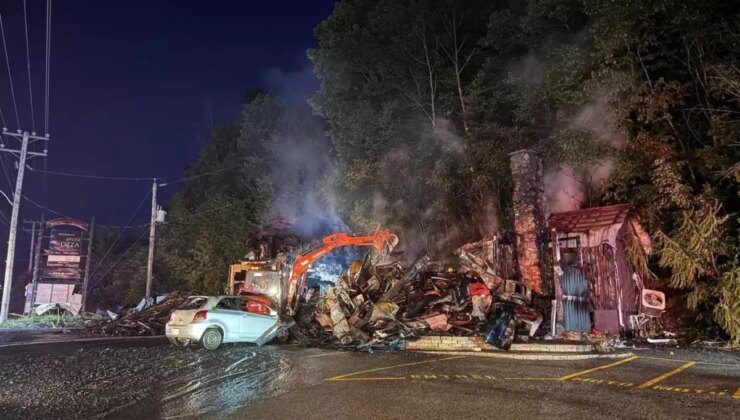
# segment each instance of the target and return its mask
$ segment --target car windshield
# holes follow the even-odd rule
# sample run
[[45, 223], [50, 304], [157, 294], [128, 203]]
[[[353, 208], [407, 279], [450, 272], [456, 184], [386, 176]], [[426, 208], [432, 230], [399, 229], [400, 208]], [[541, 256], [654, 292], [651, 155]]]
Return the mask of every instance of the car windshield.
[[190, 297], [178, 308], [184, 310], [189, 310], [200, 309], [206, 302], [209, 299], [205, 297]]

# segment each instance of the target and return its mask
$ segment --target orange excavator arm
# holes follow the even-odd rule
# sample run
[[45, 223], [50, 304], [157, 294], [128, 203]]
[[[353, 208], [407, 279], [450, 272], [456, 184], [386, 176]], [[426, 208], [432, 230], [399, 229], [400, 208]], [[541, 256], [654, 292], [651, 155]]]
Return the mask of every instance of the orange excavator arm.
[[292, 312], [296, 290], [304, 286], [305, 274], [312, 264], [336, 248], [346, 246], [373, 246], [378, 252], [382, 252], [386, 244], [391, 251], [398, 243], [398, 237], [388, 230], [380, 230], [368, 235], [352, 235], [345, 233], [337, 233], [326, 236], [322, 240], [322, 244], [297, 257], [294, 262], [289, 280], [286, 308]]

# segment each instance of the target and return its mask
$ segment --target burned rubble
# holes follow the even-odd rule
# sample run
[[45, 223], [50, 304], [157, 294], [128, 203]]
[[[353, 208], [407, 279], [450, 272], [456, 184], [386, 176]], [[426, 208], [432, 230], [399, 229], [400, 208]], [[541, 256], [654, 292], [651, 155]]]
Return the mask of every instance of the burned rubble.
[[173, 292], [149, 300], [145, 298], [136, 306], [120, 313], [108, 311], [105, 319], [86, 328], [82, 333], [89, 335], [124, 336], [151, 336], [164, 334], [165, 326], [172, 312], [182, 305], [189, 297], [198, 294], [193, 292]]
[[346, 275], [341, 276], [339, 281], [323, 295], [315, 289], [306, 294], [304, 302], [295, 318], [299, 339], [305, 344], [334, 344], [362, 349], [389, 349], [402, 348], [405, 341], [428, 334], [443, 334], [469, 336], [482, 334], [489, 343], [500, 348], [509, 348], [517, 326], [525, 327], [529, 336], [534, 335], [542, 321], [542, 316], [531, 307], [532, 296], [525, 284], [516, 281], [512, 245], [500, 242], [496, 237], [465, 245], [455, 251], [457, 261], [447, 263], [432, 262], [426, 255], [407, 268], [397, 261], [388, 261], [388, 255], [372, 257], [369, 253], [362, 262], [353, 264]]

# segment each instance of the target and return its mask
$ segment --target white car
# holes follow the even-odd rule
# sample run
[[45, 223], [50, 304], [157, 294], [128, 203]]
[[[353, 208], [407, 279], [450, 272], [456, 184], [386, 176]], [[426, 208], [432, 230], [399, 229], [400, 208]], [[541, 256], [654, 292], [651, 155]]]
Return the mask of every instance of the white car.
[[217, 348], [223, 343], [246, 342], [255, 343], [261, 345], [271, 340], [280, 330], [282, 324], [276, 311], [274, 303], [267, 297], [255, 294], [251, 294], [243, 296], [191, 296], [177, 310], [173, 311], [166, 325], [165, 334], [175, 346], [185, 347], [194, 342], [199, 342], [205, 349], [212, 350]]

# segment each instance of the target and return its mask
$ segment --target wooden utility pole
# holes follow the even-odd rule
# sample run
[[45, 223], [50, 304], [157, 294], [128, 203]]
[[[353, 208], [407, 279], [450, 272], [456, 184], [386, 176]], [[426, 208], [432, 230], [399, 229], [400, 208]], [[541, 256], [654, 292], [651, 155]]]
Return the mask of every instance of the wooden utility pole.
[[24, 132], [10, 133], [4, 128], [3, 134], [11, 137], [15, 137], [21, 139], [21, 146], [20, 150], [6, 148], [4, 144], [0, 144], [0, 152], [8, 152], [19, 157], [17, 178], [13, 197], [6, 262], [3, 292], [0, 304], [0, 322], [4, 322], [8, 318], [13, 276], [13, 272], [20, 206], [22, 195], [23, 180], [26, 164], [27, 156], [41, 156], [46, 157], [46, 146], [43, 153], [33, 152], [28, 151], [29, 140], [41, 140], [48, 141], [48, 135], [45, 137], [36, 136], [35, 133]]
[[34, 264], [32, 274], [32, 281], [30, 302], [27, 302], [26, 314], [29, 315], [33, 313], [33, 305], [36, 299], [38, 283], [38, 279], [40, 275], [41, 253], [42, 243], [44, 239], [45, 227], [45, 215], [42, 215], [39, 225], [39, 229], [35, 245], [35, 251]]
[[34, 254], [35, 244], [36, 224], [39, 222], [31, 220], [31, 221], [24, 220], [24, 223], [30, 223], [32, 227], [31, 232], [31, 237], [29, 249], [28, 272], [31, 272], [33, 268]]
[[149, 246], [148, 253], [147, 278], [146, 285], [146, 298], [151, 297], [153, 275], [154, 253], [156, 234], [157, 201], [157, 180], [154, 178], [152, 185], [152, 200], [150, 224]]
[[80, 312], [85, 312], [86, 308], [87, 296], [90, 273], [89, 274], [92, 257], [92, 247], [94, 231], [95, 223], [95, 219], [93, 218], [90, 225], [88, 233], [88, 246], [85, 267], [85, 271], [83, 283], [82, 296], [81, 303]]

